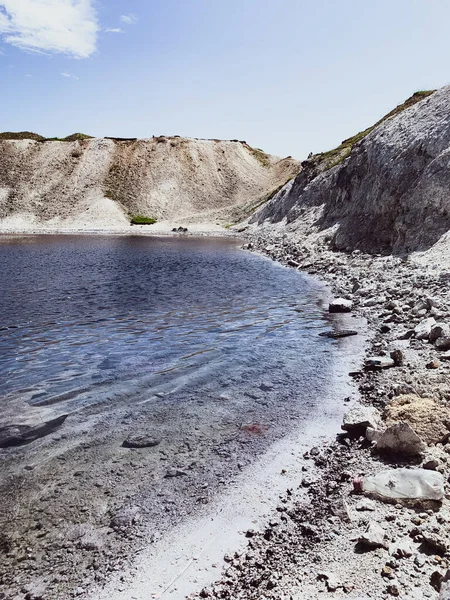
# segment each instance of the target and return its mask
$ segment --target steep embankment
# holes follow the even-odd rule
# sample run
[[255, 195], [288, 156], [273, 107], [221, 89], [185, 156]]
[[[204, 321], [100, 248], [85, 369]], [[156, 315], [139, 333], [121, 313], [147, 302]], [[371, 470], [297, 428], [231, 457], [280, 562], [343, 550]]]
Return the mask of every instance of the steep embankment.
[[163, 136], [140, 140], [122, 140], [75, 135], [63, 140], [53, 141], [25, 132], [21, 134], [0, 134], [0, 228], [15, 230], [40, 227], [53, 228], [113, 227], [128, 226], [132, 215], [141, 215], [162, 220], [172, 220], [236, 222], [249, 215], [276, 190], [299, 171], [299, 163], [291, 158], [279, 159], [252, 148], [243, 141], [198, 140]]
[[[428, 249], [444, 236], [450, 228], [450, 197], [448, 191], [450, 183], [450, 86], [430, 94], [422, 93], [412, 98], [373, 128], [346, 142], [356, 141], [329, 153], [313, 157], [302, 164], [303, 171], [259, 211], [249, 221], [258, 226], [268, 226], [272, 233], [280, 229], [291, 234], [291, 239], [314, 243], [318, 241], [327, 242], [332, 249], [343, 250], [359, 249], [370, 252], [385, 252], [404, 253]], [[419, 101], [411, 106], [413, 98]]]

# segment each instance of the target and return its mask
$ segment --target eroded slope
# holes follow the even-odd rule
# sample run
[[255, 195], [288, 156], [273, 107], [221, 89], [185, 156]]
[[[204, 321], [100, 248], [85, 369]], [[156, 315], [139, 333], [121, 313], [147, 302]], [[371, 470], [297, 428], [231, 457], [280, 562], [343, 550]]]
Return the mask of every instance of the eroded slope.
[[343, 250], [361, 249], [372, 252], [408, 252], [428, 249], [444, 236], [450, 228], [450, 197], [448, 193], [450, 182], [450, 85], [428, 96], [401, 112], [383, 121], [353, 145], [347, 158], [344, 156], [339, 164], [317, 169], [317, 158], [302, 163], [303, 170], [250, 220], [255, 224], [278, 228], [291, 233], [294, 239], [314, 241], [318, 239], [329, 242], [332, 248]]
[[128, 226], [131, 215], [140, 215], [159, 219], [218, 220], [225, 223], [246, 217], [276, 189], [299, 171], [299, 163], [291, 158], [280, 159], [251, 148], [245, 142], [158, 137], [142, 140], [117, 140], [109, 138], [86, 138], [76, 137], [68, 141], [42, 141], [35, 139], [0, 139], [0, 227], [13, 230], [43, 226], [47, 227], [105, 227]]

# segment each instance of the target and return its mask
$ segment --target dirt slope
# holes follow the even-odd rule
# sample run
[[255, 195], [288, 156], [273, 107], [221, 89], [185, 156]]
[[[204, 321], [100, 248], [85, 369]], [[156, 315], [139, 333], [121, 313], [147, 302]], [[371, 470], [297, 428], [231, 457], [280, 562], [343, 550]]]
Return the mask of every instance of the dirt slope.
[[289, 183], [251, 219], [252, 223], [290, 234], [293, 240], [315, 243], [320, 240], [329, 244], [333, 249], [344, 250], [360, 249], [365, 251], [405, 253], [428, 250], [445, 236], [450, 228], [450, 198], [448, 191], [450, 184], [450, 85], [421, 99], [413, 105], [383, 121], [350, 148], [347, 157], [339, 157], [336, 166], [328, 164], [321, 170], [316, 157], [302, 163], [303, 169], [293, 182]]
[[291, 158], [279, 159], [252, 148], [244, 142], [161, 137], [141, 140], [116, 140], [108, 138], [77, 139], [73, 141], [41, 141], [34, 139], [4, 139], [0, 138], [0, 229], [49, 228], [117, 227], [129, 225], [131, 215], [142, 215], [160, 220], [181, 219], [229, 223], [247, 217], [263, 201], [300, 170], [299, 163]]

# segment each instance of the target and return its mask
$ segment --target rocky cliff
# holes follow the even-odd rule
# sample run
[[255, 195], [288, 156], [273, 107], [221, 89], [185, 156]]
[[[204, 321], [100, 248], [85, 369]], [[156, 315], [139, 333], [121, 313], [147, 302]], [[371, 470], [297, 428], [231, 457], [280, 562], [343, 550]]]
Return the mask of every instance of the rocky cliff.
[[299, 171], [299, 163], [291, 158], [279, 159], [238, 141], [201, 140], [163, 136], [139, 140], [123, 140], [107, 138], [92, 138], [78, 134], [62, 140], [52, 141], [23, 131], [23, 134], [0, 134], [0, 229], [13, 230], [44, 227], [49, 228], [68, 228], [129, 226], [131, 216], [139, 215], [164, 220], [184, 219], [228, 223], [237, 221], [247, 216]]
[[415, 95], [415, 102], [409, 101], [373, 128], [362, 133], [350, 147], [334, 153], [333, 160], [335, 164], [313, 157], [302, 164], [303, 170], [250, 219], [254, 227], [290, 234], [290, 238], [306, 243], [320, 241], [326, 242], [332, 249], [403, 253], [428, 249], [444, 237], [450, 228], [450, 85], [431, 94], [423, 92]]

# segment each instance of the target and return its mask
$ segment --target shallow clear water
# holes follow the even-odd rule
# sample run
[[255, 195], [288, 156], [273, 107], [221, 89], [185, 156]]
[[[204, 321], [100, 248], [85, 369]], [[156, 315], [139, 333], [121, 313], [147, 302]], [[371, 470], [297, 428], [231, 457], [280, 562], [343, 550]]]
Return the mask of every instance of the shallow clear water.
[[117, 387], [130, 389], [130, 398], [172, 389], [202, 390], [232, 386], [252, 397], [252, 390], [271, 389], [279, 394], [280, 400], [297, 395], [301, 401], [301, 392], [312, 379], [316, 393], [331, 367], [330, 341], [317, 335], [327, 327], [320, 304], [322, 292], [318, 285], [291, 269], [284, 268], [266, 259], [240, 250], [237, 242], [226, 239], [127, 237], [29, 236], [2, 238], [0, 242], [0, 394], [2, 403], [23, 400], [34, 406], [52, 406], [71, 411], [106, 398], [113, 401], [112, 391]]

